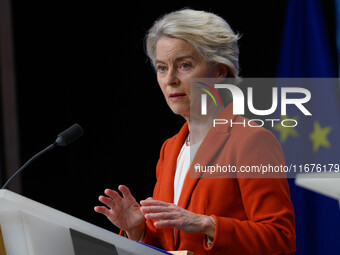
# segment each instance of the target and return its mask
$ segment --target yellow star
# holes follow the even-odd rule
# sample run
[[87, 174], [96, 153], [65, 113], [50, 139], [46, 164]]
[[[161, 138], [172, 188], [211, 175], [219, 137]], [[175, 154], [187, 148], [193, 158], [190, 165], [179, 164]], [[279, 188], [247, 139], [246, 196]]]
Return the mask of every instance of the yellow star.
[[324, 128], [321, 127], [318, 121], [314, 121], [314, 129], [312, 133], [310, 134], [309, 138], [312, 140], [313, 144], [313, 151], [316, 152], [317, 152], [320, 146], [324, 146], [325, 148], [329, 148], [330, 146], [330, 144], [327, 138], [327, 136], [330, 132], [331, 130], [331, 126], [328, 126]]
[[[298, 137], [298, 133], [295, 128], [296, 127], [286, 127], [282, 125], [281, 124], [282, 121], [289, 118], [286, 114], [285, 116], [281, 116], [281, 118], [280, 122], [275, 124], [274, 127], [275, 131], [276, 129], [280, 134], [280, 141], [281, 143], [285, 143], [285, 142], [288, 138], [290, 136], [294, 137]], [[297, 120], [298, 118], [296, 115], [293, 119]]]

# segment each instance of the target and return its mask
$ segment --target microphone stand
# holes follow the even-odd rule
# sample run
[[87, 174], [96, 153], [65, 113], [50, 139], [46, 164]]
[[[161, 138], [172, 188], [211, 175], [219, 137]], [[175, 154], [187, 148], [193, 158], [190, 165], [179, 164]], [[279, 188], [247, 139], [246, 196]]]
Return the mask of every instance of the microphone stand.
[[21, 172], [34, 160], [41, 155], [52, 149], [58, 145], [56, 142], [52, 144], [51, 144], [28, 160], [16, 173], [12, 175], [2, 187], [1, 189], [5, 189], [7, 186], [11, 181], [14, 178]]
[[13, 174], [2, 187], [1, 189], [5, 189], [10, 182], [15, 177], [20, 173], [35, 159], [46, 152], [56, 147], [57, 146], [66, 146], [82, 135], [83, 135], [83, 130], [80, 125], [76, 124], [73, 124], [73, 125], [58, 135], [56, 141], [52, 144], [48, 146], [28, 160], [23, 166]]

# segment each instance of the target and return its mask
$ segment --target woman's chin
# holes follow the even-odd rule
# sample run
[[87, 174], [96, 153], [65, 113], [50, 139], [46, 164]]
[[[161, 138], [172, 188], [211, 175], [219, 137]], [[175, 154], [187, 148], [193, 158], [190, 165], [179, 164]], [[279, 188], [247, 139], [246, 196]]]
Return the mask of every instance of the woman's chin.
[[189, 111], [185, 111], [177, 110], [172, 109], [172, 110], [174, 114], [182, 116], [182, 117], [188, 121], [189, 119], [190, 113], [190, 109]]

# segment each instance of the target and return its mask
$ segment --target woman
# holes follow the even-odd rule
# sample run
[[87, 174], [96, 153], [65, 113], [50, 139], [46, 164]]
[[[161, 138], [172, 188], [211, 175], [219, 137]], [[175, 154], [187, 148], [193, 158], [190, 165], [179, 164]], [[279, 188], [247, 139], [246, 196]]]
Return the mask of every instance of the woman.
[[[177, 135], [165, 141], [162, 147], [156, 169], [157, 180], [152, 197], [137, 203], [126, 186], [120, 184], [118, 188], [122, 196], [117, 191], [106, 189], [105, 196], [100, 196], [99, 200], [107, 206], [95, 206], [95, 212], [104, 214], [111, 222], [122, 230], [121, 234], [133, 240], [139, 240], [166, 250], [191, 250], [195, 255], [206, 254], [294, 254], [295, 248], [294, 211], [290, 200], [289, 187], [285, 178], [266, 179], [250, 178], [190, 178], [189, 170], [193, 171], [195, 165], [215, 164], [224, 165], [232, 164], [239, 168], [242, 165], [252, 165], [260, 162], [275, 165], [284, 164], [284, 158], [280, 145], [272, 134], [263, 128], [254, 128], [235, 126], [225, 126], [218, 132], [210, 130], [200, 145], [193, 162], [190, 161], [188, 134], [191, 127], [190, 120], [190, 79], [195, 78], [207, 78], [222, 79], [226, 77], [238, 78], [238, 37], [221, 17], [208, 12], [185, 9], [167, 14], [155, 22], [148, 32], [146, 39], [147, 53], [157, 71], [157, 80], [167, 103], [174, 113], [183, 116], [186, 122]], [[242, 122], [243, 117], [232, 115], [232, 102], [219, 115], [224, 118]]]

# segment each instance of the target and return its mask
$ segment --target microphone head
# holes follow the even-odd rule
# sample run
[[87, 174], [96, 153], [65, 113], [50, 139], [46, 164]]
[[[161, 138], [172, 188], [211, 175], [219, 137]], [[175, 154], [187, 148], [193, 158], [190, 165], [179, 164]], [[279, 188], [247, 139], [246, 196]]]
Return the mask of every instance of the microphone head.
[[56, 145], [61, 146], [66, 146], [78, 138], [83, 135], [83, 131], [82, 127], [78, 124], [73, 124], [73, 125], [64, 131], [59, 134], [58, 135], [56, 141], [55, 140]]

